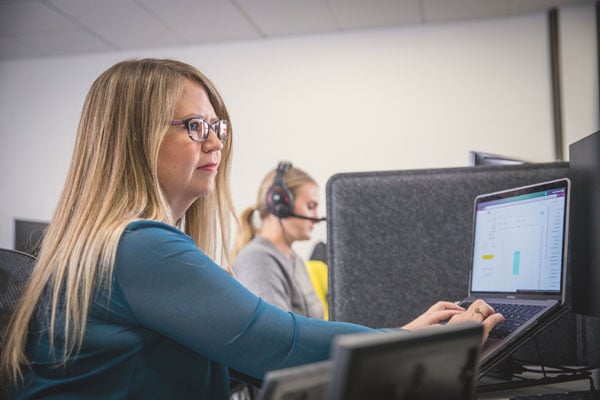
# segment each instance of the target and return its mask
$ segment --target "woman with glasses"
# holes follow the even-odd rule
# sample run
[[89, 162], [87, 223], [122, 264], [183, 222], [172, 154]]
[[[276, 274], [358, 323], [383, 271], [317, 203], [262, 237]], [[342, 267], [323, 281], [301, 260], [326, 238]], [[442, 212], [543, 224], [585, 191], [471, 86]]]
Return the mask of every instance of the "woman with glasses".
[[[227, 399], [231, 375], [239, 373], [261, 379], [266, 371], [328, 358], [331, 339], [337, 334], [374, 331], [362, 326], [311, 319], [282, 311], [252, 294], [232, 277], [227, 266], [227, 222], [233, 210], [228, 184], [233, 134], [226, 107], [212, 83], [194, 67], [171, 60], [145, 59], [120, 62], [101, 74], [92, 85], [83, 106], [73, 157], [57, 208], [49, 226], [33, 274], [11, 320], [1, 348], [0, 371], [2, 382], [9, 385], [9, 399], [54, 398]], [[439, 303], [406, 327], [415, 328], [448, 319], [453, 323], [471, 319], [482, 321], [486, 333], [502, 318], [481, 300], [465, 312], [450, 303]], [[212, 261], [220, 255], [222, 268]]]
[[[297, 241], [310, 240], [314, 226], [321, 221], [317, 213], [319, 202], [319, 193], [316, 181], [304, 171], [287, 163], [280, 163], [277, 168], [269, 171], [260, 185], [255, 205], [247, 208], [241, 215], [240, 223], [231, 257], [236, 278], [255, 294], [271, 304], [288, 311], [313, 318], [323, 319], [325, 315], [324, 305], [319, 298], [312, 283], [304, 261], [292, 248], [292, 244]], [[256, 227], [254, 223], [254, 217], [260, 218], [260, 226]]]

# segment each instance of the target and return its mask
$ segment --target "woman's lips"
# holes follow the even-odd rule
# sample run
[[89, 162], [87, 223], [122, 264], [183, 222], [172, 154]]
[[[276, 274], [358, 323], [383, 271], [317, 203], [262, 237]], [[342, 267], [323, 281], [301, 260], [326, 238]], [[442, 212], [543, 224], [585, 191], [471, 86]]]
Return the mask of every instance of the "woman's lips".
[[198, 169], [201, 169], [207, 171], [216, 171], [218, 167], [218, 164], [214, 163], [208, 163], [198, 167]]

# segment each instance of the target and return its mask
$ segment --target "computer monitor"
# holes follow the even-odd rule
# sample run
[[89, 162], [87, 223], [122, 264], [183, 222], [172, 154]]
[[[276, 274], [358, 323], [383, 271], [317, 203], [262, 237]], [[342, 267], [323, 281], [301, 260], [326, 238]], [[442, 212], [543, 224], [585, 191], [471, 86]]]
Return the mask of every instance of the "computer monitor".
[[477, 151], [469, 151], [469, 166], [478, 166], [501, 165], [511, 165], [526, 164], [527, 162], [523, 160], [511, 157], [495, 154]]
[[600, 130], [569, 145], [570, 168], [572, 178], [572, 201], [573, 207], [571, 241], [571, 250], [573, 309], [576, 313], [600, 317], [600, 245], [600, 182]]
[[47, 222], [15, 219], [14, 224], [14, 249], [20, 251], [33, 255], [35, 258], [38, 255], [42, 239], [48, 224]]
[[482, 325], [473, 323], [465, 323], [431, 328], [411, 332], [399, 331], [382, 334], [369, 334], [341, 335], [334, 340], [331, 358], [334, 364], [331, 381], [328, 388], [328, 399], [335, 400], [382, 399], [413, 400], [456, 400], [475, 399], [474, 389], [478, 368], [479, 351], [482, 337]]
[[313, 400], [321, 400], [325, 398], [325, 393], [326, 387], [330, 379], [331, 367], [331, 362], [327, 360], [288, 368], [270, 371], [266, 374], [262, 385], [257, 395], [257, 400], [290, 400], [294, 399]]

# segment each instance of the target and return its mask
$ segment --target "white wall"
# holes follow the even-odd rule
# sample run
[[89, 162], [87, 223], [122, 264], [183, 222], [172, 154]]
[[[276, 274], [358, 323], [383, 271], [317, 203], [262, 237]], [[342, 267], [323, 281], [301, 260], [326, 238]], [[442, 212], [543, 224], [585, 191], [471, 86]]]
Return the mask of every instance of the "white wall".
[[[265, 173], [284, 158], [315, 176], [323, 191], [321, 212], [325, 212], [325, 185], [330, 176], [339, 172], [466, 166], [468, 151], [473, 149], [510, 155], [538, 162], [554, 160], [551, 96], [546, 14], [539, 14], [495, 20], [289, 38], [147, 51], [29, 60], [0, 63], [0, 227], [0, 248], [13, 246], [13, 218], [49, 220], [59, 195], [68, 166], [81, 106], [90, 83], [107, 67], [120, 60], [133, 57], [174, 57], [194, 64], [213, 79], [228, 104], [234, 125], [235, 145], [232, 186], [237, 209], [241, 210], [254, 202], [258, 185]], [[565, 120], [565, 146], [598, 129], [598, 92], [593, 5], [561, 10], [561, 34]], [[314, 241], [326, 239], [325, 224], [320, 225], [312, 242], [299, 244], [297, 250], [307, 257]]]
[[597, 131], [600, 127], [599, 104], [598, 67], [596, 35], [595, 17], [593, 5], [586, 7], [566, 8], [561, 10], [560, 26], [561, 34], [560, 46], [561, 50], [561, 59], [563, 107], [563, 123], [565, 147], [564, 152], [566, 158], [568, 158], [568, 145], [587, 135]]

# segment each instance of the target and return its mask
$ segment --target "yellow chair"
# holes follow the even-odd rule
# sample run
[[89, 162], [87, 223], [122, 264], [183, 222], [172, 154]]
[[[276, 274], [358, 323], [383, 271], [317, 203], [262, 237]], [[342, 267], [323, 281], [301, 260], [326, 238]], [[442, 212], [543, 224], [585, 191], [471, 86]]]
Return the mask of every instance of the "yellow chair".
[[306, 260], [306, 266], [313, 286], [317, 294], [323, 305], [324, 309], [324, 319], [328, 321], [328, 302], [327, 298], [328, 292], [328, 268], [326, 264], [322, 261], [316, 260]]

